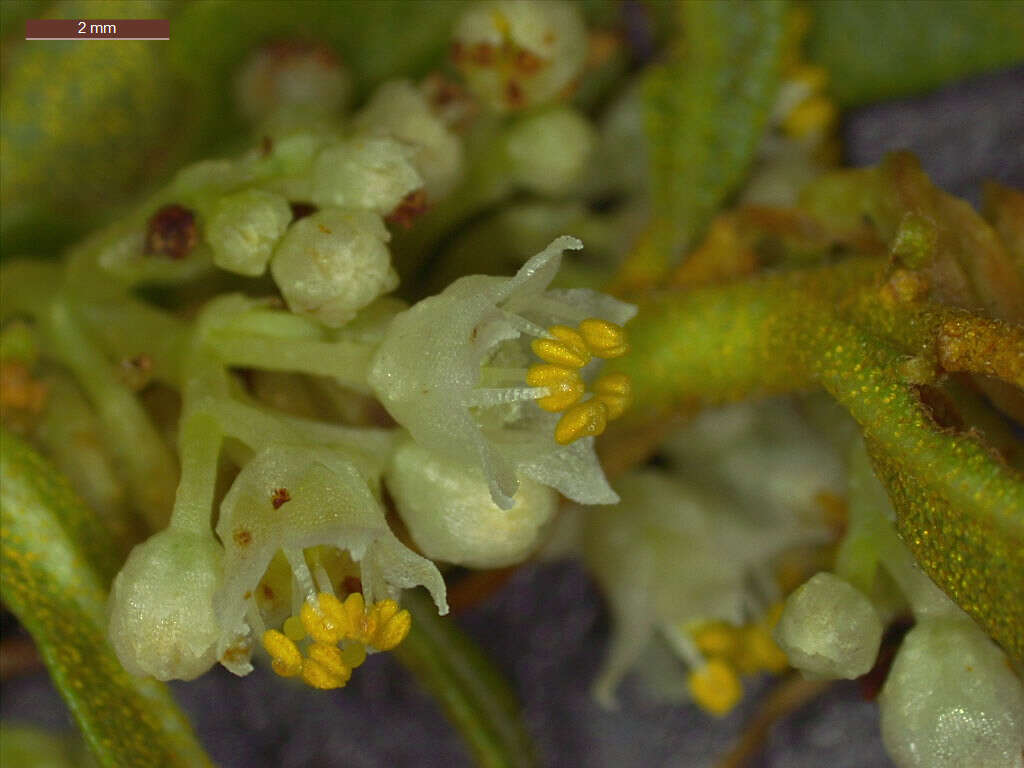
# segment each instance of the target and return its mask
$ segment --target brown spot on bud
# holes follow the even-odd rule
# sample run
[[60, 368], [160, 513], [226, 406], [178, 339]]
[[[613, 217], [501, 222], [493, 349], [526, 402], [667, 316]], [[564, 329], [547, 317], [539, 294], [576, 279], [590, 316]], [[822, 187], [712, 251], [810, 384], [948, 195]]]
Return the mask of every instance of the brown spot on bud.
[[260, 147], [260, 151], [261, 157], [266, 157], [270, 155], [273, 149], [274, 142], [270, 136], [264, 135], [261, 140]]
[[198, 243], [198, 230], [194, 212], [178, 204], [169, 204], [159, 209], [148, 221], [145, 242], [145, 254], [150, 255], [162, 256], [175, 260], [183, 259]]
[[428, 206], [426, 192], [422, 187], [407, 194], [390, 214], [385, 219], [388, 223], [397, 224], [405, 228], [409, 228], [417, 217], [427, 210]]
[[252, 592], [250, 591], [246, 591], [243, 596], [243, 599], [248, 600], [252, 598]]
[[332, 230], [329, 229], [329, 228], [322, 224], [318, 224], [318, 230], [324, 234], [332, 234]]
[[523, 106], [525, 101], [523, 92], [521, 87], [515, 80], [509, 80], [505, 85], [505, 101], [507, 105], [514, 108], [518, 108]]
[[264, 583], [265, 584], [261, 584], [260, 588], [262, 596], [265, 600], [270, 601], [275, 598], [275, 594], [273, 590], [269, 585]]
[[293, 38], [282, 38], [267, 42], [260, 50], [273, 60], [282, 64], [288, 64], [295, 60], [309, 59], [327, 68], [336, 68], [341, 66], [340, 58], [336, 55], [332, 49], [322, 42]]
[[4, 409], [10, 408], [34, 414], [38, 414], [42, 412], [45, 406], [48, 393], [47, 385], [33, 378], [28, 366], [23, 362], [16, 360], [5, 360], [0, 366], [0, 406]]
[[486, 67], [491, 66], [495, 60], [495, 47], [488, 43], [479, 43], [470, 50], [469, 57], [470, 61], [477, 66]]
[[221, 661], [227, 663], [238, 663], [246, 660], [249, 656], [251, 649], [247, 644], [235, 645], [226, 648], [221, 657]]
[[318, 208], [314, 204], [306, 202], [293, 202], [289, 203], [293, 218], [293, 221], [304, 218], [317, 212]]
[[244, 529], [238, 529], [233, 534], [233, 538], [236, 544], [241, 547], [244, 547], [250, 544], [252, 540], [252, 532]]
[[290, 494], [286, 488], [278, 488], [271, 494], [271, 502], [274, 509], [279, 509], [282, 505], [291, 500]]
[[516, 69], [523, 74], [528, 76], [536, 73], [546, 64], [540, 57], [525, 49], [519, 49], [515, 55], [513, 64]]

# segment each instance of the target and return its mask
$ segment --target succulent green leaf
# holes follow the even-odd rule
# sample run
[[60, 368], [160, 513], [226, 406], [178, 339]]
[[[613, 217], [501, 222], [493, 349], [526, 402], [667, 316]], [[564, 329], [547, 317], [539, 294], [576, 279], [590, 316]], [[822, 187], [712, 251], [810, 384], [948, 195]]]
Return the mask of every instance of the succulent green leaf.
[[152, 680], [132, 677], [125, 672], [109, 647], [105, 633], [106, 585], [118, 566], [108, 534], [97, 524], [93, 515], [48, 462], [16, 436], [3, 431], [0, 455], [0, 525], [2, 529], [2, 599], [33, 637], [54, 682], [66, 700], [99, 764], [113, 768], [128, 766], [166, 766], [199, 767], [211, 764], [165, 686]]
[[830, 90], [843, 107], [910, 95], [937, 87], [950, 81], [1024, 62], [1024, 4], [1010, 0], [933, 0], [899, 3], [886, 0], [812, 0], [811, 9], [813, 22], [808, 41], [810, 58], [830, 71]]
[[786, 4], [777, 1], [752, 3], [730, 0], [717, 3], [687, 0], [677, 5], [681, 34], [667, 63], [651, 69], [644, 86], [646, 130], [650, 146], [652, 185], [653, 226], [657, 234], [651, 258], [660, 262], [673, 256], [700, 234], [713, 212], [736, 187], [752, 161], [777, 91]]

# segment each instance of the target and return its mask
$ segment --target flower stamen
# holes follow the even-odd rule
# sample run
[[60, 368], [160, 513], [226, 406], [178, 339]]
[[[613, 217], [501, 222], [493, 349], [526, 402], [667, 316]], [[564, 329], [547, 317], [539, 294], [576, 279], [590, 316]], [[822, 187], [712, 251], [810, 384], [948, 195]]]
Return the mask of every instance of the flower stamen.
[[538, 338], [531, 343], [531, 347], [535, 354], [546, 362], [569, 368], [581, 368], [591, 360], [591, 351], [583, 336], [575, 329], [560, 325], [554, 325], [547, 330], [551, 338]]
[[284, 634], [276, 630], [267, 630], [262, 637], [262, 644], [272, 659], [272, 670], [281, 677], [292, 677], [298, 675], [303, 669], [303, 658], [295, 642]]
[[531, 349], [545, 362], [532, 365], [526, 372], [526, 383], [532, 387], [547, 389], [547, 395], [536, 400], [539, 407], [550, 412], [565, 412], [555, 428], [556, 443], [566, 445], [582, 437], [602, 435], [608, 422], [621, 416], [632, 401], [631, 379], [624, 373], [607, 374], [594, 382], [594, 394], [590, 399], [580, 402], [587, 389], [579, 370], [589, 363], [593, 356], [605, 359], [621, 356], [629, 349], [625, 330], [619, 325], [597, 318], [587, 318], [575, 329], [561, 325], [554, 325], [547, 330], [548, 338], [538, 338], [531, 342]]
[[[411, 615], [391, 599], [380, 600], [367, 609], [362, 593], [352, 592], [343, 602], [330, 592], [323, 592], [303, 603], [299, 617], [293, 616], [286, 620], [283, 627], [285, 631], [269, 630], [263, 634], [263, 645], [272, 659], [272, 669], [282, 677], [300, 676], [313, 688], [327, 690], [345, 687], [353, 671], [365, 661], [368, 647], [378, 651], [392, 650], [404, 640], [411, 628]], [[304, 658], [297, 644], [308, 636], [311, 640]]]
[[579, 326], [580, 332], [590, 352], [595, 356], [605, 359], [619, 357], [625, 354], [629, 348], [625, 330], [617, 324], [606, 321], [599, 318], [589, 318], [582, 321]]
[[555, 440], [561, 445], [567, 445], [582, 437], [599, 435], [603, 433], [607, 425], [608, 411], [604, 403], [595, 398], [591, 398], [570, 408], [561, 418], [555, 428]]

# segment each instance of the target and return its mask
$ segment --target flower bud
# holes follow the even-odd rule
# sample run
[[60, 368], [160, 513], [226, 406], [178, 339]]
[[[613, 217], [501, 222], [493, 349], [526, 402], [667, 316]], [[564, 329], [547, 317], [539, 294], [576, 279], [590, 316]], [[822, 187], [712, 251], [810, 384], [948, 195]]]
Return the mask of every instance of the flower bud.
[[287, 200], [280, 195], [256, 189], [250, 189], [223, 197], [213, 205], [205, 232], [205, 236], [213, 251], [213, 262], [220, 268], [243, 275], [256, 277], [263, 274], [277, 241], [284, 233], [293, 216]]
[[501, 111], [525, 108], [551, 101], [567, 91], [582, 70], [587, 50], [586, 30], [575, 4], [553, 0], [524, 0], [513, 2], [507, 1], [474, 4], [458, 21], [453, 35], [452, 56], [471, 90], [494, 109]]
[[522, 478], [511, 508], [503, 510], [492, 501], [488, 483], [479, 466], [452, 459], [430, 451], [408, 438], [397, 450], [386, 476], [388, 489], [416, 545], [428, 557], [474, 568], [495, 568], [515, 564], [526, 558], [535, 547], [541, 527], [551, 518], [557, 507], [558, 493], [527, 478]]
[[170, 528], [155, 535], [132, 550], [125, 565], [114, 580], [108, 604], [108, 637], [125, 670], [136, 675], [150, 675], [160, 680], [193, 679], [207, 671], [216, 660], [216, 645], [220, 632], [213, 608], [213, 595], [221, 578], [223, 551], [213, 537]]
[[254, 122], [260, 121], [285, 108], [324, 115], [336, 113], [345, 106], [351, 94], [351, 77], [334, 52], [324, 45], [293, 40], [282, 40], [269, 43], [258, 50], [246, 61], [238, 77], [236, 94], [239, 110], [246, 118]]
[[332, 145], [321, 151], [313, 162], [311, 188], [311, 201], [317, 205], [371, 210], [383, 216], [393, 211], [408, 194], [423, 186], [423, 180], [411, 162], [416, 152], [413, 148], [389, 138], [357, 138]]
[[878, 654], [883, 628], [876, 610], [866, 596], [847, 582], [829, 572], [820, 572], [800, 587], [787, 599], [785, 609], [775, 632], [775, 638], [794, 666], [814, 677], [854, 679], [870, 671]]
[[459, 180], [463, 165], [463, 153], [461, 141], [450, 132], [442, 119], [433, 113], [425, 95], [410, 82], [405, 80], [387, 82], [379, 87], [370, 101], [353, 120], [353, 126], [362, 133], [374, 136], [390, 136], [414, 148], [413, 164], [422, 177], [429, 200], [436, 200], [445, 196]]
[[505, 139], [505, 149], [509, 164], [509, 174], [516, 183], [532, 192], [548, 195], [566, 194], [583, 178], [596, 142], [596, 132], [587, 120], [577, 111], [569, 107], [557, 107], [522, 120], [511, 128]]
[[354, 317], [357, 312], [379, 296], [394, 289], [398, 284], [398, 277], [391, 265], [390, 254], [386, 245], [389, 235], [379, 216], [366, 211], [325, 210], [304, 218], [290, 227], [275, 252], [271, 264], [271, 271], [290, 309], [294, 312], [311, 316], [330, 327], [339, 327]]
[[901, 768], [958, 768], [962, 766], [984, 766], [988, 768], [1019, 768], [1022, 764], [1022, 735], [1024, 731], [1024, 686], [1010, 668], [1005, 654], [966, 616], [954, 618], [923, 620], [907, 634], [893, 664], [879, 699], [883, 741], [895, 764]]

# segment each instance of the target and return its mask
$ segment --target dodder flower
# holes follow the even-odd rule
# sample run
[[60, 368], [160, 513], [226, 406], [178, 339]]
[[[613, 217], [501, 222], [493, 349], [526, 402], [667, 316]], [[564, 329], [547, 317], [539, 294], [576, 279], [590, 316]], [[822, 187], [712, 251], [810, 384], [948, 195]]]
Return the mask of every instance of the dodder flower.
[[[280, 674], [300, 674], [316, 687], [340, 687], [347, 678], [341, 665], [350, 670], [368, 646], [381, 651], [401, 640], [398, 626], [377, 634], [401, 613], [393, 599], [402, 588], [426, 585], [442, 613], [447, 611], [443, 579], [433, 564], [404, 547], [388, 528], [382, 508], [358, 470], [339, 448], [273, 445], [262, 450], [243, 468], [224, 500], [216, 530], [225, 547], [224, 580], [213, 601], [223, 633], [216, 652], [222, 664], [240, 676], [252, 670], [250, 659], [256, 637], [261, 638]], [[335, 628], [338, 599], [335, 592], [354, 582], [343, 564], [358, 565], [358, 585], [345, 602], [350, 627], [343, 632]], [[296, 644], [308, 634], [312, 639], [305, 661]], [[357, 594], [366, 607], [356, 612], [352, 601]], [[335, 645], [344, 639], [346, 648]]]
[[508, 510], [519, 485], [517, 473], [548, 486], [581, 503], [614, 503], [618, 498], [609, 487], [594, 452], [593, 438], [629, 401], [628, 377], [597, 379], [594, 396], [581, 400], [605, 357], [625, 352], [625, 335], [620, 326], [635, 314], [635, 307], [589, 290], [547, 291], [560, 265], [562, 250], [583, 248], [580, 240], [562, 236], [528, 261], [513, 278], [470, 276], [456, 281], [439, 295], [425, 299], [395, 318], [374, 358], [368, 381], [392, 416], [429, 450], [481, 465], [495, 503]]

